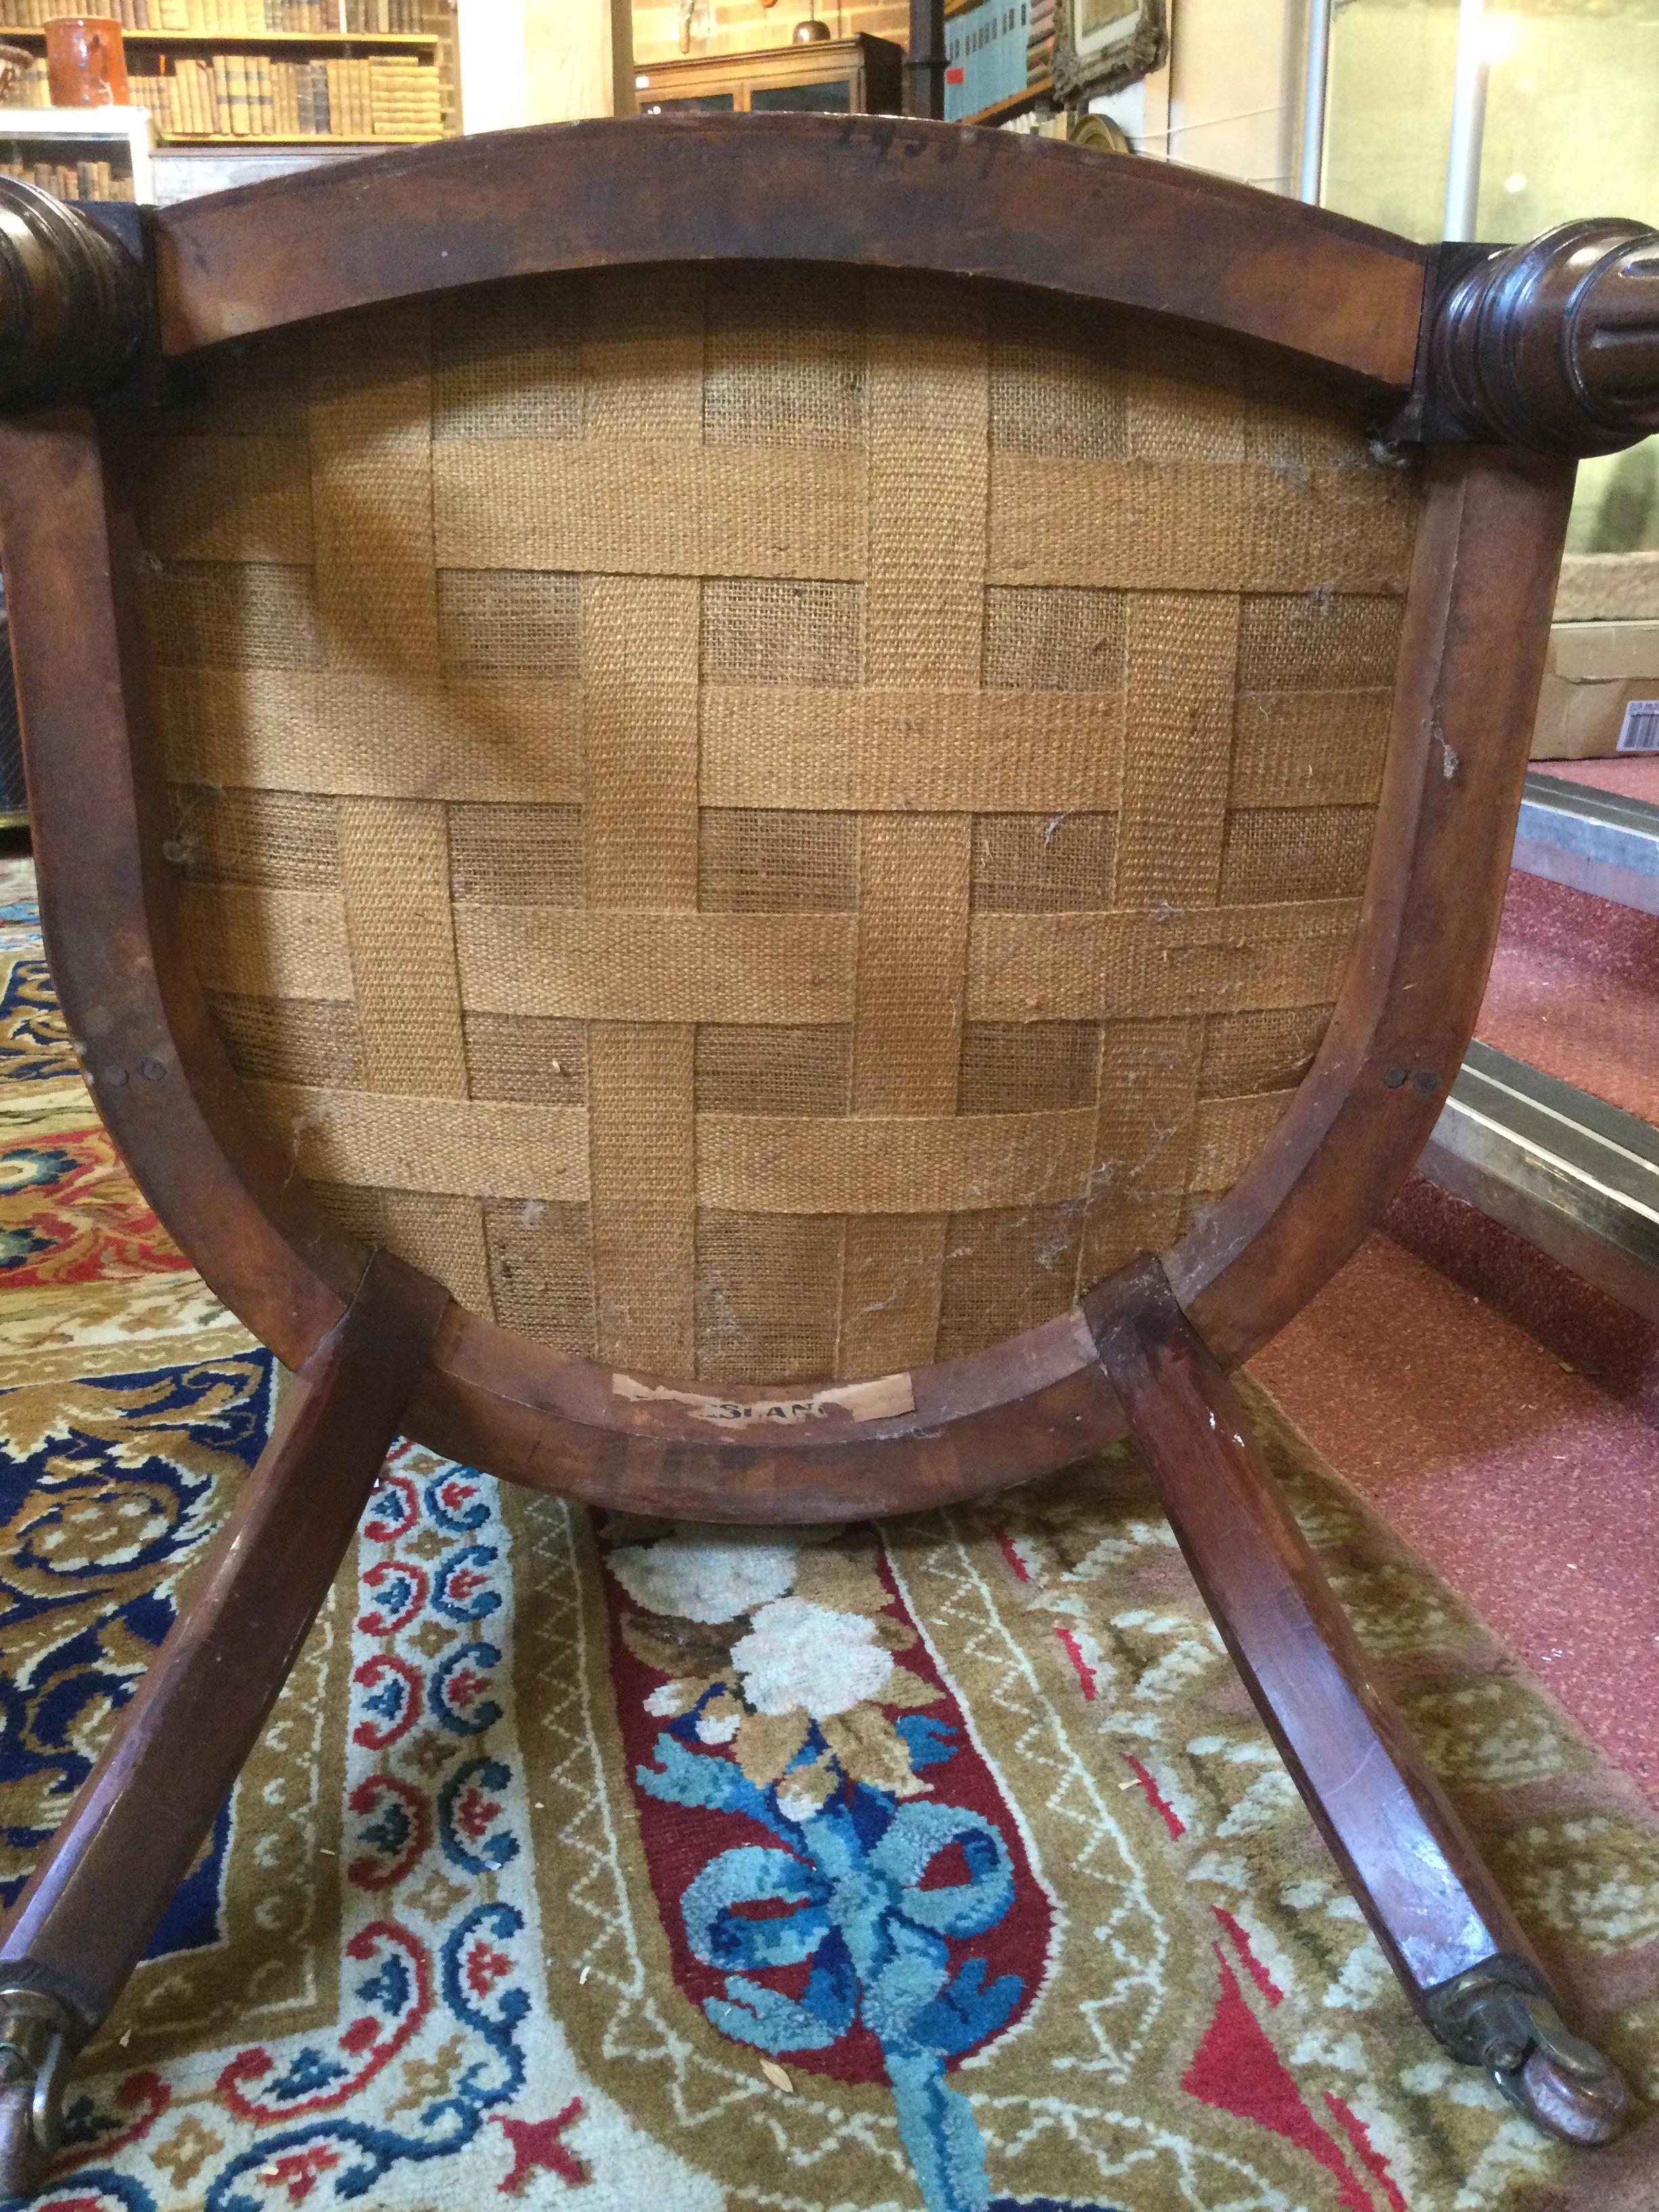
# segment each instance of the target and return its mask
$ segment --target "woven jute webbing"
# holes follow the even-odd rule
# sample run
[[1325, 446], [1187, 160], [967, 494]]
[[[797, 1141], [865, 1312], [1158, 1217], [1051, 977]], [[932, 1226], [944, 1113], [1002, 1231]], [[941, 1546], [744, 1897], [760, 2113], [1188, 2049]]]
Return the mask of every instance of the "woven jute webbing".
[[465, 1303], [562, 1350], [710, 1381], [857, 1379], [971, 1350], [1050, 1316], [1139, 1249], [1166, 1247], [1269, 1134], [1321, 1041], [1352, 939], [1372, 832], [1418, 499], [1414, 478], [1370, 455], [1358, 412], [1250, 351], [981, 287], [750, 268], [535, 281], [349, 319], [220, 356], [208, 396], [143, 448], [144, 592], [191, 942], [216, 1023], [260, 1115], [341, 1221], [439, 1274]]

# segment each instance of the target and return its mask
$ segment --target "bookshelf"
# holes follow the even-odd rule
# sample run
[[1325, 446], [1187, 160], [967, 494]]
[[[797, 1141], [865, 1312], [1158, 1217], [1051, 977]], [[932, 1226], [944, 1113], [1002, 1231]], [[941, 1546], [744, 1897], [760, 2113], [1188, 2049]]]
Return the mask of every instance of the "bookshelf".
[[[191, 52], [198, 46], [313, 46], [322, 52], [344, 46], [380, 53], [404, 46], [423, 53], [434, 53], [439, 37], [432, 31], [368, 31], [360, 35], [355, 31], [122, 31], [122, 43], [130, 54], [135, 47], [179, 46]], [[9, 47], [32, 41], [44, 51], [47, 34], [24, 22], [0, 22], [0, 37]]]
[[[435, 53], [439, 41], [434, 31], [122, 31], [122, 43], [130, 54], [134, 46], [181, 46], [191, 52], [200, 46], [315, 46], [324, 52], [346, 46], [381, 54], [395, 49], [415, 49], [422, 53]], [[24, 22], [0, 22], [0, 38], [7, 46], [33, 45], [45, 51], [47, 34]]]
[[[295, 46], [315, 49], [405, 50], [435, 51], [440, 42], [436, 33], [313, 33], [289, 31], [142, 32], [123, 29], [125, 48], [240, 48]], [[35, 42], [44, 46], [45, 32], [33, 27], [0, 23], [0, 42]]]
[[[132, 107], [148, 112], [161, 149], [361, 148], [428, 143], [454, 129], [452, 61], [444, 33], [420, 28], [432, 0], [119, 0]], [[0, 16], [33, 16], [36, 21], [0, 21], [0, 40], [40, 54], [13, 89], [11, 101], [21, 109], [46, 109], [45, 21], [58, 0], [0, 0]]]
[[[117, 0], [106, 12], [120, 25], [126, 40], [169, 40], [188, 34], [271, 36], [280, 32], [308, 38], [345, 36], [361, 43], [422, 30], [424, 20], [422, 0]], [[62, 0], [9, 0], [0, 9], [17, 31], [40, 37], [47, 21], [64, 12]]]
[[0, 172], [36, 183], [56, 197], [149, 203], [155, 198], [149, 118], [137, 108], [0, 108]]
[[1045, 75], [1039, 81], [964, 118], [965, 121], [979, 125], [998, 127], [1054, 99], [1052, 78]]
[[431, 143], [444, 134], [427, 131], [402, 134], [383, 131], [371, 137], [352, 137], [341, 134], [311, 132], [288, 133], [268, 131], [245, 134], [168, 131], [162, 141], [168, 147], [230, 149], [251, 152], [264, 147], [349, 147], [367, 152], [380, 147]]

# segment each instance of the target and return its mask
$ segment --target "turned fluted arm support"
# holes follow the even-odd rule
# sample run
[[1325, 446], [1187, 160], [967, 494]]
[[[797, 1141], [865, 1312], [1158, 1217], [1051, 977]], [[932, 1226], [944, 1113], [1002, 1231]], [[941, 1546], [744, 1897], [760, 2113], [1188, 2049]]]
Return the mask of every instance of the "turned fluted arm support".
[[1632, 220], [1600, 219], [1563, 225], [1522, 246], [1460, 251], [1432, 310], [1423, 363], [1426, 397], [1423, 435], [1514, 444], [1576, 458], [1613, 453], [1659, 429], [1659, 234]]
[[27, 183], [0, 176], [0, 410], [9, 410], [94, 398], [111, 390], [122, 378], [137, 349], [147, 317], [147, 278], [139, 259], [113, 236], [74, 208]]

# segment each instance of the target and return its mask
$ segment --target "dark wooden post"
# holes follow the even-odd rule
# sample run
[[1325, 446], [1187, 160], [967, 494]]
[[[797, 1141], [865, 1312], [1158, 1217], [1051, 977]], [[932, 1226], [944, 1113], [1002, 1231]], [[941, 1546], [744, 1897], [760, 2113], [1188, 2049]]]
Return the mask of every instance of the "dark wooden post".
[[939, 119], [944, 117], [945, 66], [944, 0], [911, 0], [908, 50], [905, 64], [905, 112], [911, 116]]

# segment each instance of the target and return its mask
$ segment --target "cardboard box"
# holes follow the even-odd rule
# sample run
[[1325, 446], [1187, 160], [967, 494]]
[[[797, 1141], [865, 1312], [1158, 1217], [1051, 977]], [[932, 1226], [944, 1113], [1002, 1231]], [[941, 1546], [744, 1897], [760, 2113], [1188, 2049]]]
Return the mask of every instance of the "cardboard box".
[[1652, 727], [1659, 732], [1659, 620], [1559, 621], [1553, 626], [1530, 757], [1534, 759], [1580, 759], [1615, 755], [1628, 710], [1633, 703], [1653, 702]]
[[1659, 619], [1659, 551], [1614, 554], [1567, 554], [1562, 564], [1554, 615], [1559, 622]]

